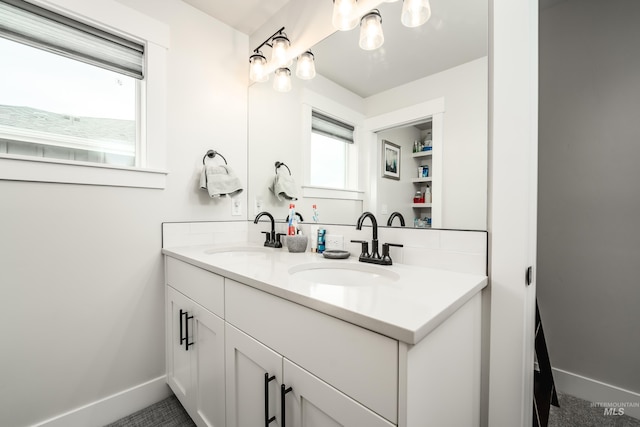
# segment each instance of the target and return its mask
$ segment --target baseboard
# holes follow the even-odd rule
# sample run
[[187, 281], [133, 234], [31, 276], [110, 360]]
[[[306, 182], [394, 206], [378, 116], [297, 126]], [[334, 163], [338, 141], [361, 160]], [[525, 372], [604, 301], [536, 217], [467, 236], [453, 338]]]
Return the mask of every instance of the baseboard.
[[624, 414], [640, 420], [640, 394], [611, 385], [586, 377], [556, 368], [552, 368], [556, 387], [558, 391], [574, 396], [587, 401], [599, 403], [598, 407], [607, 408], [624, 408]]
[[88, 427], [93, 426], [98, 427], [106, 425], [170, 396], [171, 392], [166, 382], [166, 375], [162, 376], [99, 400], [75, 409], [42, 422], [35, 425], [35, 427]]

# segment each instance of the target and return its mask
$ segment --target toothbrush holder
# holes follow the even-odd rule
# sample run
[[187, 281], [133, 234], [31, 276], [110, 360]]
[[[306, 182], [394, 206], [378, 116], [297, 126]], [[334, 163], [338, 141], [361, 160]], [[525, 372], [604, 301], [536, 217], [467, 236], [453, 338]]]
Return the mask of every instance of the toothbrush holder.
[[293, 253], [305, 252], [307, 250], [308, 240], [308, 236], [299, 234], [297, 235], [286, 236], [286, 244], [289, 251]]

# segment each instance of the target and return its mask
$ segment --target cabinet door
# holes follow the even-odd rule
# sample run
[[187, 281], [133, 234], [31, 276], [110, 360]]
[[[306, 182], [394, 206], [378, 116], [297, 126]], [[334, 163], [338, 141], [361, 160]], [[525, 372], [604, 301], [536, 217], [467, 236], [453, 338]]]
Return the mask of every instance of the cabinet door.
[[189, 324], [190, 340], [193, 344], [189, 349], [192, 377], [191, 382], [194, 391], [192, 417], [196, 425], [204, 427], [225, 427], [225, 388], [224, 347], [224, 321], [198, 304], [194, 304], [193, 313]]
[[[265, 426], [265, 418], [277, 417], [274, 421], [268, 424], [270, 427], [279, 426], [280, 414], [279, 397], [282, 374], [282, 357], [278, 354], [236, 328], [226, 323], [225, 328], [226, 352], [227, 410], [227, 427]], [[265, 374], [275, 378], [268, 382], [265, 391]]]
[[285, 401], [286, 427], [393, 427], [394, 425], [305, 370], [284, 358], [283, 363], [284, 385], [293, 389], [285, 395]]
[[191, 313], [193, 308], [193, 302], [186, 297], [169, 286], [166, 286], [166, 358], [167, 382], [184, 407], [188, 409], [189, 405], [188, 396], [192, 395], [191, 386], [191, 371], [190, 352], [185, 351], [185, 345], [184, 341], [185, 327], [184, 321], [186, 317], [182, 313], [187, 312]]

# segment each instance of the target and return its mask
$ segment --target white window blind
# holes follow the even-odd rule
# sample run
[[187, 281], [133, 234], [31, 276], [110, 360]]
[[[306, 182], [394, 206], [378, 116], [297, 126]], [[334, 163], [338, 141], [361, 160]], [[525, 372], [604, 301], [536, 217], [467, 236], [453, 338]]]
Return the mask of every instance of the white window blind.
[[354, 143], [354, 128], [353, 126], [323, 114], [316, 111], [312, 111], [312, 132], [318, 133], [333, 139], [337, 139], [350, 144]]
[[144, 45], [118, 36], [21, 0], [0, 0], [0, 36], [21, 43], [25, 44], [139, 79], [144, 79]]

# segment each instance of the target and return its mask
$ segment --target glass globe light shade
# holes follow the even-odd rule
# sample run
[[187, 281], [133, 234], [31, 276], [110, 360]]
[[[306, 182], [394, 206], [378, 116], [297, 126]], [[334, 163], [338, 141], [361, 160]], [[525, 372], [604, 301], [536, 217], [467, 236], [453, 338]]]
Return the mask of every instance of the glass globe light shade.
[[315, 66], [314, 61], [314, 56], [309, 50], [300, 55], [297, 61], [296, 74], [297, 77], [304, 80], [309, 80], [314, 78], [316, 74]]
[[429, 0], [404, 0], [401, 15], [401, 23], [407, 27], [417, 27], [427, 22], [431, 16], [431, 9]]
[[272, 53], [271, 62], [275, 67], [282, 68], [288, 67], [293, 63], [292, 59], [288, 57], [288, 51], [290, 46], [290, 42], [288, 38], [284, 35], [280, 35], [272, 38]]
[[356, 4], [356, 0], [334, 0], [332, 19], [332, 23], [334, 28], [341, 31], [347, 31], [355, 28], [358, 24], [358, 17], [354, 13]]
[[265, 57], [260, 53], [256, 53], [250, 57], [250, 63], [249, 76], [251, 81], [256, 82], [263, 82], [268, 81], [269, 77], [267, 69], [267, 62]]
[[274, 82], [273, 83], [273, 87], [276, 91], [281, 92], [287, 92], [291, 90], [291, 71], [287, 68], [278, 68], [275, 72]]
[[365, 15], [362, 19], [361, 22], [359, 45], [363, 50], [374, 50], [380, 47], [384, 42], [384, 37], [381, 24], [382, 20], [379, 11], [375, 10]]

